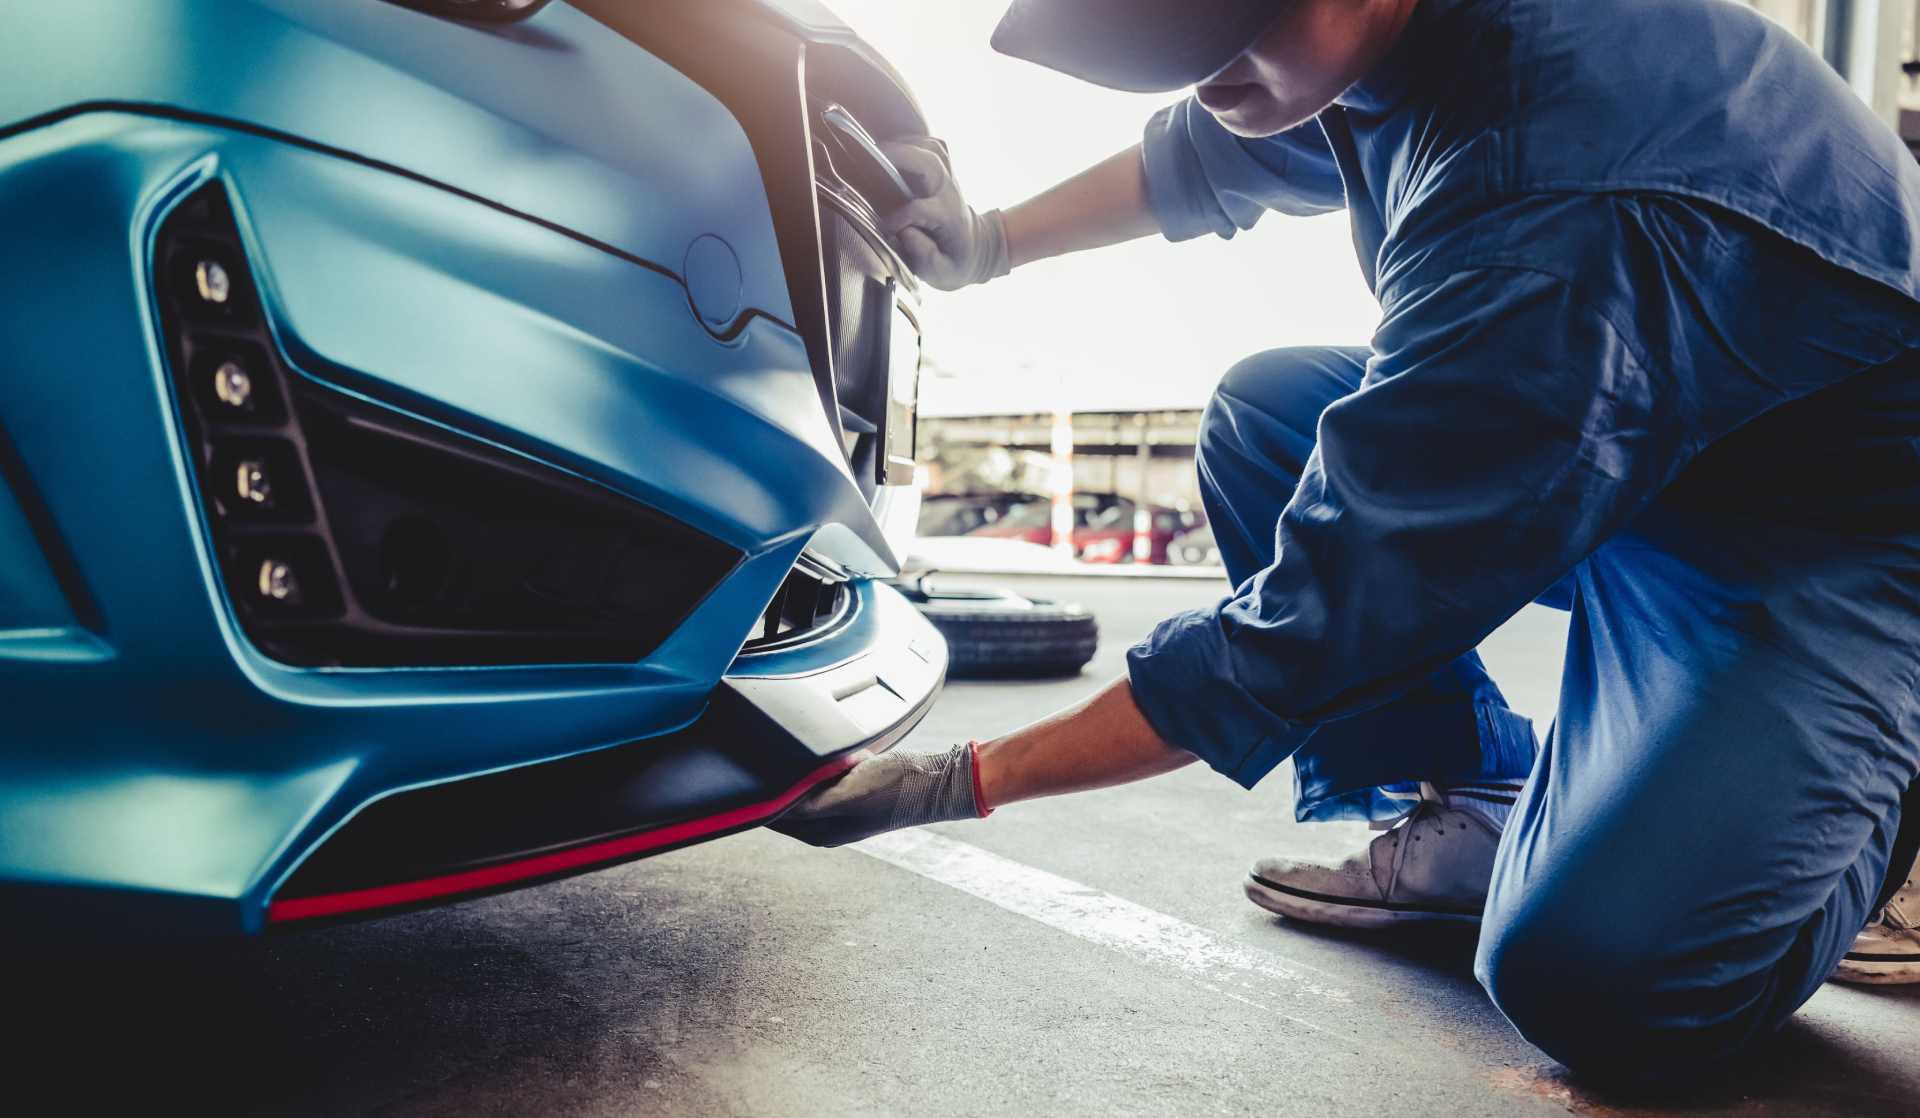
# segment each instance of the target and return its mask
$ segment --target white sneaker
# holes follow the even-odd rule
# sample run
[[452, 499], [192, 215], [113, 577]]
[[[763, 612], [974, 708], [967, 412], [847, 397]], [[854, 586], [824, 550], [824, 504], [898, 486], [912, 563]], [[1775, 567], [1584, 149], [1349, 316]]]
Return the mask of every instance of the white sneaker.
[[1911, 875], [1873, 921], [1861, 931], [1830, 977], [1832, 981], [1862, 984], [1899, 984], [1920, 983], [1920, 889]]
[[1419, 922], [1480, 922], [1502, 826], [1487, 810], [1450, 805], [1446, 793], [1424, 783], [1419, 802], [1362, 850], [1336, 865], [1291, 858], [1267, 858], [1256, 863], [1244, 888], [1250, 900], [1271, 912], [1308, 922], [1355, 928], [1384, 928]]

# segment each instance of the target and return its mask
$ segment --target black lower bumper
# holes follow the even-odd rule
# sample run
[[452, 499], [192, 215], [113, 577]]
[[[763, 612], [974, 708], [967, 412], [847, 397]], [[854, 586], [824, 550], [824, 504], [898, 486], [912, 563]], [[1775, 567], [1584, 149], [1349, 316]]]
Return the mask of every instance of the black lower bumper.
[[910, 611], [889, 591], [865, 607], [888, 617], [863, 619], [881, 631], [863, 654], [828, 666], [786, 674], [741, 674], [721, 683], [702, 718], [679, 732], [613, 748], [394, 794], [367, 805], [325, 840], [277, 890], [268, 908], [268, 926], [279, 927], [381, 914], [520, 887], [633, 859], [755, 827], [775, 818], [808, 790], [904, 737], [929, 710], [945, 679], [945, 648], [930, 628], [901, 621]]

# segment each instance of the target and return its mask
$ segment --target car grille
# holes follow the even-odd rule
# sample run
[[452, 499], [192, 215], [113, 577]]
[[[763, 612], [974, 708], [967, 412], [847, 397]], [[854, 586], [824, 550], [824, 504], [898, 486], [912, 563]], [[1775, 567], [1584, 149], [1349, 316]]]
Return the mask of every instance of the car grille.
[[830, 564], [811, 555], [803, 555], [784, 581], [763, 614], [758, 628], [743, 648], [743, 653], [772, 651], [821, 636], [837, 628], [851, 618], [854, 600], [846, 584], [846, 576]]
[[825, 269], [829, 339], [840, 418], [850, 463], [863, 485], [912, 483], [915, 446], [915, 403], [920, 362], [920, 334], [912, 274], [879, 234], [877, 213], [868, 198], [841, 174], [840, 166], [849, 160], [846, 152], [836, 153], [823, 126], [815, 122], [815, 167], [821, 238]]

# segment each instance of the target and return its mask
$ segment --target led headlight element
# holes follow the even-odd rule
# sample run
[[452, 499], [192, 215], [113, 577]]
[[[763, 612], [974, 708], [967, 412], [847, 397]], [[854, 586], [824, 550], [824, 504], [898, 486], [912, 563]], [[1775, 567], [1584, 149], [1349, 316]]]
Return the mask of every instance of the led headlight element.
[[[280, 426], [286, 414], [277, 387], [273, 366], [263, 348], [250, 340], [206, 334], [191, 338], [192, 350], [188, 359], [188, 375], [194, 400], [210, 422], [263, 428]], [[197, 299], [197, 294], [189, 291], [186, 298]]]
[[196, 263], [193, 274], [197, 293], [204, 302], [215, 305], [225, 305], [232, 294], [231, 279], [224, 267], [217, 260], [203, 259]]
[[257, 585], [261, 597], [274, 602], [289, 605], [298, 605], [301, 600], [300, 586], [293, 567], [288, 562], [272, 557], [261, 559], [258, 572]]
[[241, 459], [237, 466], [235, 490], [238, 497], [243, 501], [256, 506], [272, 507], [273, 491], [265, 463], [257, 459]]
[[221, 363], [213, 372], [213, 388], [215, 396], [221, 403], [238, 410], [251, 410], [253, 405], [253, 391], [252, 378], [245, 368], [236, 362], [230, 360]]

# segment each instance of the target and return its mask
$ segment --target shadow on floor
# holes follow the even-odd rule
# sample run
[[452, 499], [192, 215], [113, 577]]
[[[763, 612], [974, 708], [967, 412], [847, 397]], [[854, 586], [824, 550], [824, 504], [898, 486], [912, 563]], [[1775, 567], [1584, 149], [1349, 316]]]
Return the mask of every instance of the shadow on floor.
[[[594, 1111], [608, 1097], [643, 1098], [663, 1080], [674, 1081], [681, 1113], [733, 1112], [725, 1098], [702, 1100], [674, 1062], [675, 1047], [691, 1036], [741, 1035], [765, 975], [800, 965], [747, 923], [716, 924], [698, 903], [679, 903], [672, 889], [623, 892], [577, 883], [521, 895], [514, 904], [481, 903], [239, 946], [77, 952], [47, 948], [16, 961], [9, 994], [11, 1017], [30, 1028], [10, 1054], [28, 1077], [58, 1088], [76, 1112], [103, 1110], [112, 1102], [179, 1104], [196, 1113], [568, 1113]], [[1800, 1016], [1733, 1069], [1683, 1090], [1628, 1094], [1580, 1081], [1543, 1059], [1510, 1067], [1486, 1056], [1511, 1046], [1485, 1040], [1506, 1027], [1472, 987], [1473, 932], [1462, 928], [1407, 939], [1275, 922], [1288, 935], [1338, 943], [1367, 958], [1361, 965], [1395, 973], [1403, 1011], [1458, 1039], [1463, 1059], [1487, 1062], [1489, 1097], [1538, 1100], [1584, 1114], [1890, 1114], [1911, 1112], [1915, 1085], [1912, 1033], [1875, 1033]], [[1908, 1022], [1920, 1007], [1920, 990], [1843, 990], [1852, 1005], [1887, 1011]]]
[[[1490, 1083], [1499, 1091], [1541, 1098], [1579, 1113], [1599, 1116], [1673, 1114], [1700, 1115], [1913, 1113], [1920, 1103], [1915, 1091], [1917, 1046], [1913, 1042], [1915, 1023], [1920, 1021], [1920, 987], [1834, 987], [1827, 995], [1901, 1021], [1896, 1029], [1843, 1028], [1803, 1013], [1789, 1019], [1782, 1029], [1729, 1066], [1693, 1083], [1626, 1089], [1580, 1077], [1541, 1056], [1535, 1065], [1497, 1070]], [[1428, 1004], [1435, 1005], [1444, 991], [1458, 991], [1460, 983], [1470, 983], [1478, 933], [1470, 927], [1434, 927], [1411, 937], [1316, 926], [1274, 917], [1272, 926], [1290, 936], [1337, 944], [1370, 957], [1368, 967], [1394, 971], [1403, 984], [1411, 975], [1430, 981]], [[1498, 1020], [1498, 1011], [1480, 995], [1483, 1020]], [[1455, 1006], [1453, 1028], [1461, 1023]]]
[[[505, 1114], [588, 1110], [588, 1098], [566, 1098], [584, 1085], [634, 1094], [675, 1072], [660, 1055], [683, 1033], [737, 1017], [743, 993], [739, 959], [751, 947], [746, 930], [711, 927], [666, 905], [630, 904], [635, 898], [563, 886], [548, 889], [538, 907], [476, 904], [249, 943], [75, 951], [45, 948], [18, 968], [9, 989], [10, 1016], [32, 1027], [8, 1055], [84, 1113], [121, 1101], [198, 1114], [258, 1113], [365, 1114], [389, 1111], [473, 1113], [473, 1103]], [[561, 906], [568, 911], [545, 921], [543, 910]], [[581, 938], [583, 927], [606, 931]]]

